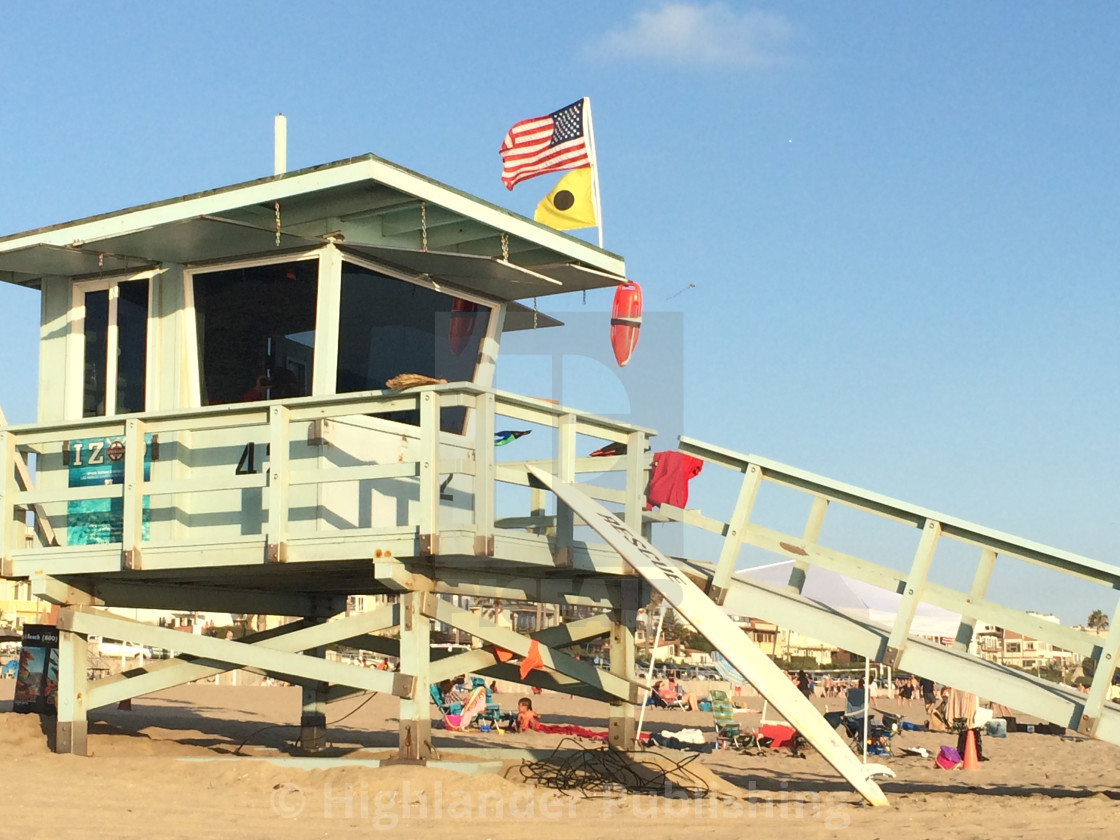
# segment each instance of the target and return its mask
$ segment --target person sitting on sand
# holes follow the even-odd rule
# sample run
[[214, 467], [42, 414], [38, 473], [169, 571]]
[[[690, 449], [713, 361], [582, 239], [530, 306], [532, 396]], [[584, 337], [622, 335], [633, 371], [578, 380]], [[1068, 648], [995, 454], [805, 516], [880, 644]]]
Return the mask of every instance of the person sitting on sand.
[[536, 729], [540, 721], [539, 714], [533, 710], [531, 698], [523, 697], [518, 702], [518, 712], [512, 728], [516, 732], [521, 732]]

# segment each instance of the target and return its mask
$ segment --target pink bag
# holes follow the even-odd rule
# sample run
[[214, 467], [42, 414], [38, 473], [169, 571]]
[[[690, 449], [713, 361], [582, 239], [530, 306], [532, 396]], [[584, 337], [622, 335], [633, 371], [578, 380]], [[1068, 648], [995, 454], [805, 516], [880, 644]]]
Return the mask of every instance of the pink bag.
[[962, 763], [962, 758], [956, 749], [948, 746], [941, 746], [935, 761], [936, 766], [948, 770], [954, 769]]

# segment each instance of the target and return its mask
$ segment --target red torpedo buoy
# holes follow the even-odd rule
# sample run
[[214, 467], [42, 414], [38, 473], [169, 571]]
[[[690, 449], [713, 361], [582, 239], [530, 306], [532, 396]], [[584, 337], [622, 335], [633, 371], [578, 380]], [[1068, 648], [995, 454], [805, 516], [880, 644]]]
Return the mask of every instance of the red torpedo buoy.
[[478, 304], [455, 297], [452, 304], [449, 329], [449, 340], [452, 354], [457, 356], [463, 352], [474, 332], [478, 308]]
[[630, 360], [637, 345], [642, 319], [642, 295], [640, 286], [632, 281], [617, 287], [614, 297], [610, 325], [610, 339], [615, 358], [620, 367], [625, 367]]

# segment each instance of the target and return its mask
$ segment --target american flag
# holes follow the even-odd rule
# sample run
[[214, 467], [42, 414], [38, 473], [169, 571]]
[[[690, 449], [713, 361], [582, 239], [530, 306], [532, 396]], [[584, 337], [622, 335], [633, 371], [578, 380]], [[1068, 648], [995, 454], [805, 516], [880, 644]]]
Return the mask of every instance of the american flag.
[[543, 174], [591, 165], [584, 123], [584, 99], [570, 105], [546, 116], [519, 121], [509, 130], [499, 151], [503, 161], [502, 181], [510, 191], [518, 182]]

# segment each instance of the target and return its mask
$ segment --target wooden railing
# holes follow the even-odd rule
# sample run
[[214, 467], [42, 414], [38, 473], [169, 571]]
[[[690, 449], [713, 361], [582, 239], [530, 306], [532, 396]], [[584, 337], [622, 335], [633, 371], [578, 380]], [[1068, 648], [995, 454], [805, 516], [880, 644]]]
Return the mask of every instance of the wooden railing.
[[[497, 511], [495, 496], [497, 482], [527, 486], [526, 461], [498, 460], [508, 450], [495, 448], [495, 430], [509, 422], [537, 429], [533, 448], [539, 452], [541, 432], [553, 434], [552, 458], [534, 460], [569, 482], [593, 472], [617, 475], [603, 484], [582, 484], [589, 495], [618, 504], [629, 522], [640, 523], [646, 464], [645, 449], [650, 430], [540, 400], [464, 384], [448, 384], [400, 392], [374, 392], [251, 403], [118, 417], [0, 427], [0, 556], [4, 576], [20, 576], [38, 560], [68, 554], [120, 552], [120, 569], [142, 569], [145, 550], [172, 543], [223, 542], [222, 533], [236, 533], [229, 542], [263, 541], [265, 562], [285, 562], [288, 543], [298, 529], [335, 534], [361, 530], [355, 523], [323, 522], [321, 512], [312, 517], [297, 500], [342, 483], [397, 483], [395, 491], [411, 497], [408, 522], [370, 522], [365, 530], [413, 530], [421, 554], [439, 554], [439, 534], [458, 513], [441, 501], [443, 475], [467, 476], [468, 522], [476, 555], [493, 554], [495, 530], [505, 527], [524, 529], [537, 510]], [[370, 440], [406, 441], [398, 458], [352, 456], [341, 466], [325, 455], [334, 429], [357, 423]], [[111, 540], [103, 537], [93, 546], [66, 539], [70, 506], [93, 501], [113, 508]], [[224, 531], [192, 524], [191, 514], [231, 491], [259, 492], [259, 521], [253, 522], [234, 502], [193, 520], [222, 523]], [[112, 474], [111, 483], [72, 487], [68, 477], [76, 459], [92, 457], [82, 441], [97, 441], [96, 459]], [[52, 543], [40, 537], [30, 550], [23, 545], [26, 518], [44, 518], [62, 538]], [[580, 436], [600, 446], [607, 442], [627, 444], [626, 455], [603, 458], [577, 457]], [[446, 409], [467, 409], [467, 435], [440, 431], [440, 419]], [[571, 545], [573, 524], [562, 508], [557, 510], [555, 538], [562, 549]], [[16, 484], [17, 465], [31, 461], [36, 468], [36, 486], [25, 488]], [[403, 412], [413, 413], [419, 424], [397, 422]], [[537, 508], [537, 490], [530, 490], [533, 508]]]
[[[808, 567], [816, 565], [901, 595], [898, 612], [888, 640], [884, 660], [888, 665], [897, 663], [909, 640], [918, 604], [923, 602], [960, 614], [961, 620], [953, 646], [962, 652], [968, 649], [978, 622], [985, 622], [1074, 654], [1079, 664], [1084, 657], [1096, 660], [1097, 666], [1085, 707], [1087, 716], [1096, 719], [1109, 691], [1120, 650], [1120, 602], [1111, 613], [1111, 631], [1105, 636], [1051, 622], [1037, 615], [992, 601], [986, 594], [997, 558], [1028, 563], [1074, 579], [1088, 581], [1106, 587], [1100, 596], [1112, 600], [1120, 586], [1120, 568], [974, 524], [753, 455], [741, 454], [682, 436], [679, 449], [710, 464], [743, 475], [734, 507], [727, 521], [708, 518], [698, 511], [661, 506], [659, 517], [679, 521], [723, 538], [709, 593], [719, 602], [727, 591], [743, 544], [794, 561], [787, 587], [800, 593]], [[919, 531], [908, 571], [904, 573], [825, 546], [819, 541], [826, 514], [833, 505], [905, 524]], [[750, 521], [759, 494], [766, 485], [788, 488], [807, 497], [809, 511], [800, 534], [788, 533]], [[969, 589], [964, 591], [930, 581], [931, 568], [948, 552], [937, 553], [941, 543], [958, 543], [976, 551]]]

